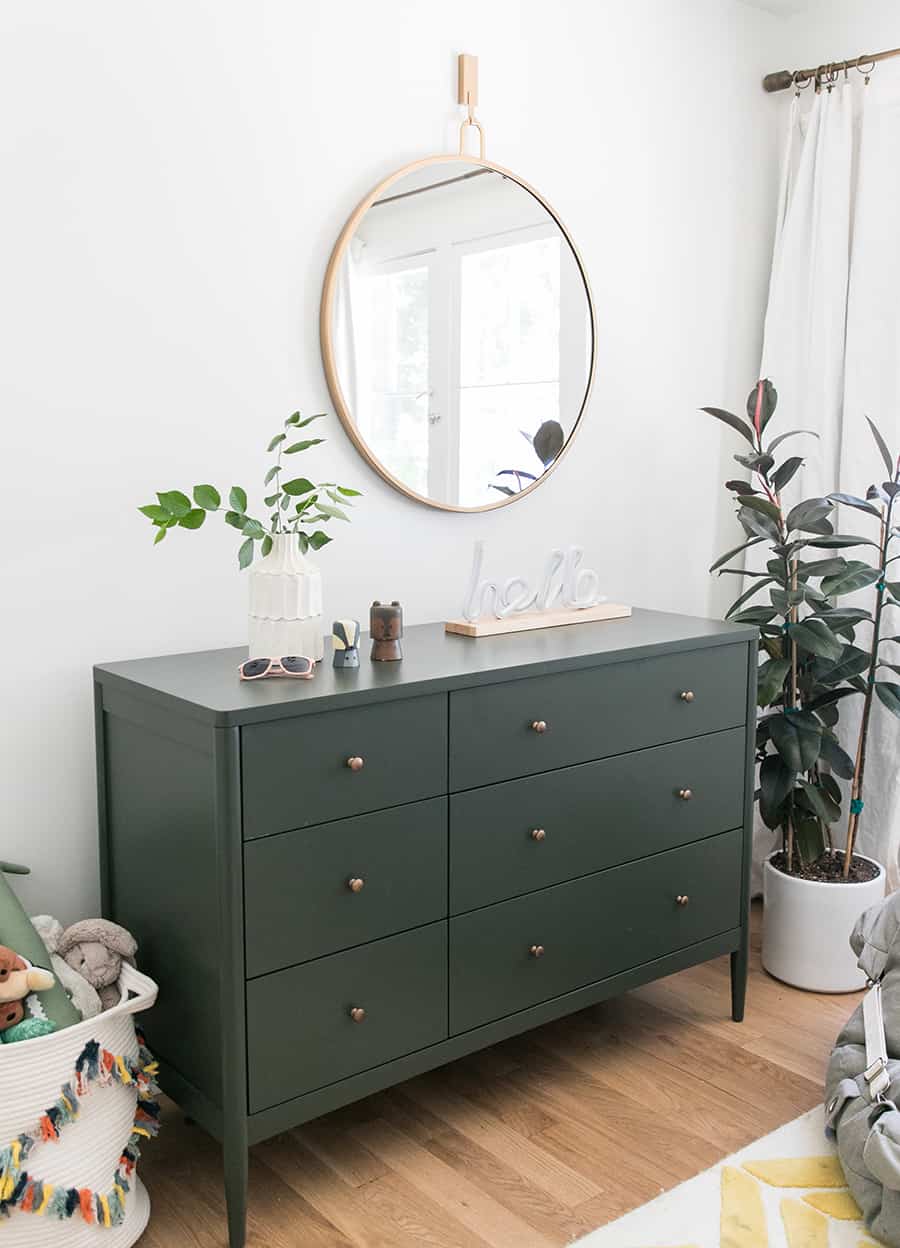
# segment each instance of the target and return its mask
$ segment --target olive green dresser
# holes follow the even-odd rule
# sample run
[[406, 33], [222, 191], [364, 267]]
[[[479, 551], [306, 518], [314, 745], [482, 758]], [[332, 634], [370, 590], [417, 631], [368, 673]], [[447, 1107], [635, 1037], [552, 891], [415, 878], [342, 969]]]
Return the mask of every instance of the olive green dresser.
[[756, 657], [755, 629], [639, 610], [631, 618], [479, 640], [446, 635], [438, 624], [407, 630], [403, 661], [335, 671], [326, 656], [313, 681], [238, 683], [239, 649], [106, 664], [95, 669], [103, 912], [136, 933], [143, 966], [160, 984], [160, 998], [146, 1028], [170, 1096], [224, 1144], [231, 1248], [243, 1243], [249, 1144], [491, 1043], [705, 959], [732, 954], [732, 1015], [742, 1017], [747, 965], [747, 907]]

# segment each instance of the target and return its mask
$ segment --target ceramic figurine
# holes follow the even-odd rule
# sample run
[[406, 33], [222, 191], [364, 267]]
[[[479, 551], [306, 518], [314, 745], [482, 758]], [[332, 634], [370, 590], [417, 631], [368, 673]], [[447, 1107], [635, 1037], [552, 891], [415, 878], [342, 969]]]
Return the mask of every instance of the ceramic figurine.
[[359, 655], [360, 625], [358, 621], [350, 619], [334, 620], [332, 635], [333, 667], [337, 669], [359, 668]]
[[402, 652], [399, 639], [402, 635], [402, 608], [399, 602], [395, 601], [390, 604], [384, 604], [374, 601], [370, 611], [370, 632], [372, 643], [371, 659], [375, 661], [394, 661], [402, 659]]

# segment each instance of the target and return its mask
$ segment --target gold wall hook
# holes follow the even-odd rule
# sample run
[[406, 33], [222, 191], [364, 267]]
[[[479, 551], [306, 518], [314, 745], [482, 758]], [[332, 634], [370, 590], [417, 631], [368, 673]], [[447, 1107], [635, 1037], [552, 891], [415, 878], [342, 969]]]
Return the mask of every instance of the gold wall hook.
[[467, 115], [460, 126], [459, 155], [464, 155], [465, 131], [469, 126], [478, 130], [480, 159], [485, 160], [485, 136], [483, 127], [475, 117], [474, 110], [478, 103], [478, 57], [471, 54], [460, 54], [458, 58], [458, 103], [466, 107]]

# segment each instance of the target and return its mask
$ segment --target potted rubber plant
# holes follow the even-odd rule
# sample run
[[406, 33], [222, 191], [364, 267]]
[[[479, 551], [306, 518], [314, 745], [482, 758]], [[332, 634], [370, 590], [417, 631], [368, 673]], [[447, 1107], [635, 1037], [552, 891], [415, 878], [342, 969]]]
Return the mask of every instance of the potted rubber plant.
[[[804, 462], [802, 455], [775, 456], [788, 439], [817, 434], [803, 429], [769, 436], [778, 396], [770, 381], [762, 380], [749, 392], [746, 418], [717, 408], [702, 409], [738, 432], [749, 446], [734, 456], [746, 474], [725, 484], [735, 501], [745, 540], [715, 562], [710, 570], [750, 582], [727, 611], [727, 617], [760, 629], [756, 747], [759, 781], [756, 795], [761, 821], [781, 834], [780, 844], [764, 864], [763, 965], [776, 977], [801, 988], [827, 992], [853, 991], [864, 982], [847, 940], [858, 915], [884, 895], [885, 869], [855, 849], [863, 802], [866, 750], [876, 704], [900, 717], [900, 685], [884, 676], [891, 669], [883, 657], [885, 610], [900, 605], [900, 583], [888, 580], [892, 541], [896, 540], [895, 500], [900, 490], [900, 469], [873, 422], [868, 422], [890, 479], [870, 487], [864, 497], [840, 493], [790, 502], [787, 488]], [[838, 733], [841, 706], [847, 698], [862, 699], [859, 733], [851, 754], [841, 746]], [[838, 505], [870, 518], [873, 536], [835, 531], [833, 520]], [[874, 594], [872, 606], [855, 604], [861, 590]], [[732, 562], [753, 549], [746, 567]], [[768, 556], [763, 564], [757, 547]]]
[[218, 513], [243, 537], [237, 553], [240, 570], [252, 564], [258, 551], [261, 557], [250, 572], [249, 649], [252, 657], [280, 657], [294, 653], [319, 661], [324, 655], [321, 572], [308, 557], [309, 550], [318, 551], [333, 539], [324, 529], [332, 521], [350, 521], [346, 510], [360, 491], [331, 482], [314, 483], [304, 476], [289, 476], [283, 457], [307, 452], [323, 443], [324, 438], [295, 436], [325, 413], [303, 417], [300, 411], [292, 413], [268, 443], [267, 453], [274, 456], [262, 484], [271, 491], [262, 499], [268, 520], [251, 515], [247, 493], [242, 486], [231, 486], [226, 504], [217, 488], [209, 484], [194, 485], [191, 497], [179, 490], [159, 491], [156, 502], [138, 508], [155, 529], [154, 545], [160, 542], [174, 529], [198, 530], [211, 513]]

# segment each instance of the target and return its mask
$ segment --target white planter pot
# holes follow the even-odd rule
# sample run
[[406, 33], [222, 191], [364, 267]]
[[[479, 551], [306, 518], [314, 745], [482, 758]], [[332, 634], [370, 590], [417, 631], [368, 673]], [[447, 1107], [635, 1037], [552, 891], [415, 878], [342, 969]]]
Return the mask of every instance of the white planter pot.
[[856, 964], [857, 959], [849, 944], [849, 938], [856, 921], [865, 910], [882, 900], [885, 894], [886, 875], [879, 863], [877, 877], [866, 883], [825, 883], [806, 880], [779, 872], [771, 863], [772, 854], [764, 865], [764, 918], [762, 948], [762, 966], [777, 979], [799, 988], [824, 993], [843, 993], [865, 988], [865, 977]]
[[287, 655], [304, 655], [318, 661], [322, 659], [324, 652], [324, 637], [322, 621], [322, 583], [319, 568], [299, 550], [295, 534], [274, 535], [272, 549], [268, 555], [254, 563], [249, 574], [249, 657], [279, 657]]

